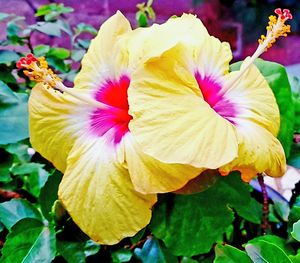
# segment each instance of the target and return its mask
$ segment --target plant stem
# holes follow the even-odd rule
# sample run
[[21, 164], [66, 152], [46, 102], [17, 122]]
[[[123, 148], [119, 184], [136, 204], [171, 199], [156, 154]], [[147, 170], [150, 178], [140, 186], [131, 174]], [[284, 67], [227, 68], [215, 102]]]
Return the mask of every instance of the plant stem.
[[4, 200], [9, 200], [15, 198], [22, 198], [22, 197], [19, 193], [12, 191], [1, 189], [0, 190], [0, 197]]
[[270, 229], [270, 225], [268, 220], [269, 212], [269, 206], [268, 195], [265, 183], [264, 184], [264, 179], [261, 173], [260, 175], [259, 173], [258, 177], [258, 181], [260, 185], [263, 197], [263, 215], [261, 227], [262, 231], [262, 234], [265, 235], [268, 231]]
[[27, 45], [30, 50], [30, 51], [33, 55], [33, 47], [31, 41], [32, 32], [31, 31], [27, 39]]

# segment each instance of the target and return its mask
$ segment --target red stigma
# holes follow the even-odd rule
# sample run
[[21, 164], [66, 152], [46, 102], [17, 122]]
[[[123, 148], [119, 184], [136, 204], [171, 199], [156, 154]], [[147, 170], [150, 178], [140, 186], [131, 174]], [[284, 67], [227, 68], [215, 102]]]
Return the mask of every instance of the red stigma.
[[283, 9], [283, 10], [280, 8], [276, 8], [274, 12], [283, 20], [288, 20], [293, 18], [293, 16], [291, 14], [289, 9]]
[[18, 62], [17, 61], [16, 66], [18, 69], [25, 68], [27, 67], [25, 66], [32, 64], [30, 63], [38, 61], [34, 56], [33, 54], [29, 54], [25, 57], [20, 58]]
[[276, 10], [274, 11], [277, 15], [281, 15], [282, 13], [282, 12], [281, 8], [276, 8], [278, 9], [274, 9]]

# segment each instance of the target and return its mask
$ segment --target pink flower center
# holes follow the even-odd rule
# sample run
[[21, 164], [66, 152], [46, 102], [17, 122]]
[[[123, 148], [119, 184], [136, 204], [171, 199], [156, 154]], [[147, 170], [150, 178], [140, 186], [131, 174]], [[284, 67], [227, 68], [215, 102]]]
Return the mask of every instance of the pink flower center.
[[209, 76], [202, 77], [198, 71], [194, 74], [198, 84], [203, 96], [204, 100], [221, 116], [229, 121], [234, 124], [234, 119], [237, 114], [237, 111], [235, 106], [221, 91], [221, 85], [212, 78]]
[[103, 84], [99, 88], [94, 95], [96, 100], [112, 107], [107, 109], [97, 109], [93, 111], [90, 117], [91, 123], [90, 121], [92, 133], [98, 136], [102, 136], [109, 131], [112, 137], [111, 139], [114, 144], [118, 144], [121, 140], [124, 135], [129, 131], [128, 126], [129, 123], [132, 118], [128, 113], [129, 107], [128, 103], [127, 92], [130, 82], [129, 76], [123, 75], [117, 80], [108, 80]]

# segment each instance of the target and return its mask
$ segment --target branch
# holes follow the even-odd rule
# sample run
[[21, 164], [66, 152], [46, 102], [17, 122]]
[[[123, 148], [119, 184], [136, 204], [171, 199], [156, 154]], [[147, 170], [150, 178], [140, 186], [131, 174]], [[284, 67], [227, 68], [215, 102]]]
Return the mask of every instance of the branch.
[[4, 199], [5, 200], [9, 200], [15, 198], [22, 198], [22, 195], [16, 192], [2, 189], [0, 189], [0, 197]]
[[270, 225], [268, 220], [269, 212], [269, 204], [268, 195], [265, 183], [264, 184], [264, 179], [261, 173], [260, 175], [259, 173], [258, 177], [258, 181], [260, 185], [262, 191], [263, 199], [263, 215], [261, 227], [262, 229], [262, 234], [265, 235], [270, 229]]

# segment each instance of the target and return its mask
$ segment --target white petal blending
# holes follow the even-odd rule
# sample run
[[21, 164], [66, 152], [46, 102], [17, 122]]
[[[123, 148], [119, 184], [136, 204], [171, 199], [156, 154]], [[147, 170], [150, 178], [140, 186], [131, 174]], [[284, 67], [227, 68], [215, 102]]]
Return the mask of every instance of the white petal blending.
[[59, 190], [59, 197], [65, 207], [76, 224], [88, 235], [95, 241], [104, 244], [115, 244], [124, 238], [134, 235], [149, 223], [151, 216], [151, 208], [156, 201], [156, 195], [142, 195], [134, 190], [127, 169], [120, 164], [117, 159], [117, 148], [111, 145], [106, 140], [106, 136], [101, 138], [91, 138], [87, 137], [81, 138], [77, 141], [69, 155], [68, 160], [67, 169], [60, 185]]
[[136, 190], [144, 194], [149, 193], [160, 193], [171, 192], [177, 190], [181, 188], [190, 180], [194, 178], [200, 174], [203, 170], [188, 165], [174, 164], [170, 164], [162, 163], [141, 151], [140, 147], [131, 135], [128, 134], [124, 139], [126, 155], [126, 160], [128, 169], [133, 183]]
[[[251, 65], [235, 84], [226, 91], [224, 96], [234, 104], [237, 112], [236, 116], [233, 120], [238, 127], [240, 120], [249, 120], [265, 128], [275, 136], [277, 135], [280, 125], [280, 116], [278, 106], [274, 95], [267, 82], [255, 65]], [[237, 76], [238, 71], [234, 71], [227, 75], [226, 76], [225, 85]], [[246, 60], [241, 67], [243, 68], [246, 62]]]
[[208, 36], [203, 42], [196, 50], [195, 66], [196, 70], [202, 77], [211, 78], [217, 82], [221, 81], [222, 77], [229, 72], [229, 63], [232, 59], [232, 54], [229, 43], [225, 42], [220, 42], [220, 40], [212, 36]]
[[76, 88], [91, 89], [99, 88], [101, 84], [109, 79], [118, 79], [126, 70], [128, 61], [126, 53], [122, 51], [122, 50], [118, 43], [121, 36], [127, 32], [131, 31], [131, 27], [127, 19], [118, 11], [115, 15], [109, 18], [101, 27], [95, 39], [93, 39], [89, 48], [82, 61], [82, 68], [76, 77], [74, 82]]

